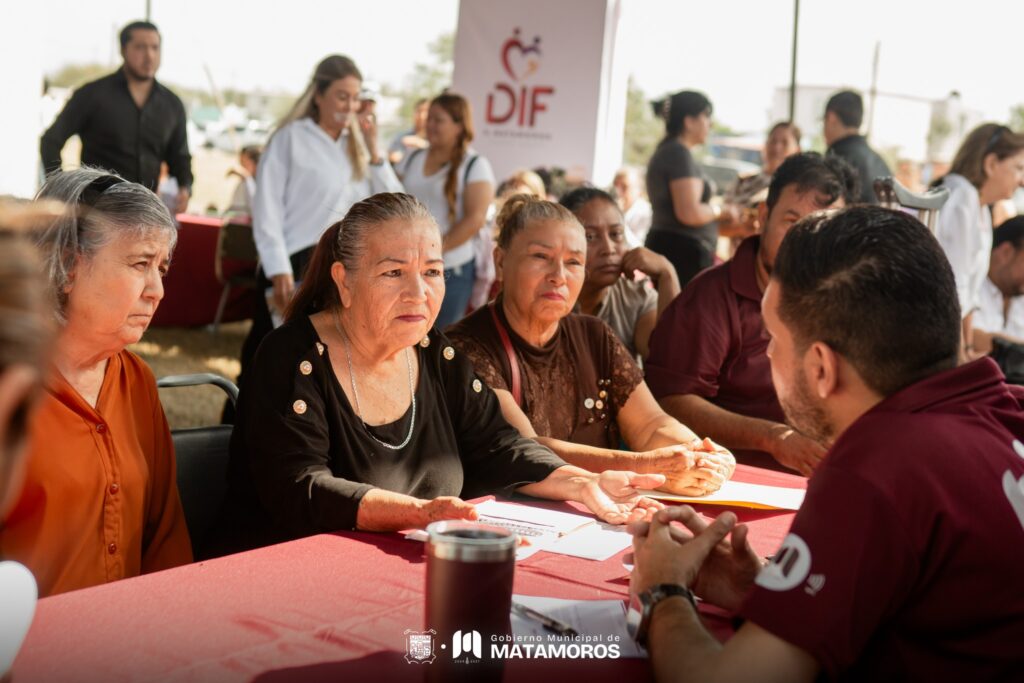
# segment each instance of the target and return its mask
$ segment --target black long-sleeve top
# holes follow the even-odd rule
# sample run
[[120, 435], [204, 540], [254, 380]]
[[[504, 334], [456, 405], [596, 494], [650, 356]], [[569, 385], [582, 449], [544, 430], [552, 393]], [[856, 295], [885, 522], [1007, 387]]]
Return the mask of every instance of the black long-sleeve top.
[[40, 148], [43, 165], [47, 173], [61, 168], [61, 151], [68, 138], [77, 134], [82, 140], [81, 160], [83, 165], [95, 166], [114, 171], [129, 181], [137, 182], [155, 191], [159, 180], [160, 162], [167, 161], [170, 175], [177, 179], [180, 188], [191, 188], [193, 178], [187, 140], [185, 109], [180, 99], [166, 87], [154, 80], [149, 97], [141, 108], [133, 101], [123, 69], [112, 74], [86, 84], [77, 89], [52, 125], [42, 136]]
[[[384, 448], [371, 438], [350, 404], [331, 367], [330, 353], [343, 354], [344, 349], [326, 347], [305, 315], [275, 330], [263, 340], [253, 366], [243, 383], [231, 446], [227, 500], [220, 532], [222, 551], [235, 551], [315, 533], [354, 529], [360, 500], [370, 489], [379, 488], [427, 499], [445, 495], [472, 497], [489, 493], [508, 494], [516, 487], [542, 480], [565, 463], [547, 448], [523, 436], [505, 421], [495, 393], [478, 378], [468, 358], [455, 350], [441, 333], [432, 330], [428, 348], [416, 347], [420, 369], [417, 387], [415, 425], [409, 445], [398, 451]], [[395, 423], [369, 428], [380, 440], [399, 445], [409, 431], [411, 409]]]

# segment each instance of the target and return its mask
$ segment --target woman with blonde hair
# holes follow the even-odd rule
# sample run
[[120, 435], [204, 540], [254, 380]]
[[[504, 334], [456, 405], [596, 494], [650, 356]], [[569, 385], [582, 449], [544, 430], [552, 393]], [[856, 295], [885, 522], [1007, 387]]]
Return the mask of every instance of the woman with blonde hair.
[[315, 245], [328, 226], [340, 219], [353, 204], [377, 192], [400, 191], [402, 187], [379, 147], [376, 120], [371, 114], [359, 115], [362, 74], [351, 58], [332, 54], [319, 63], [306, 89], [275, 129], [259, 162], [253, 209], [253, 231], [260, 258], [260, 290], [272, 287], [269, 303], [260, 295], [252, 327], [242, 349], [242, 371], [244, 375], [262, 339], [274, 326], [274, 318], [280, 319], [302, 277]]
[[1018, 187], [1024, 186], [1024, 135], [1017, 134], [1004, 125], [985, 123], [970, 132], [956, 153], [949, 172], [934, 184], [949, 188], [950, 197], [940, 212], [937, 222], [936, 235], [954, 271], [963, 324], [964, 350], [967, 358], [974, 358], [972, 319], [974, 311], [979, 305], [983, 285], [987, 277], [993, 238], [992, 216], [989, 207], [998, 201], [1010, 198]]
[[446, 293], [436, 324], [442, 328], [462, 318], [470, 301], [475, 280], [476, 262], [472, 240], [486, 224], [488, 210], [494, 198], [494, 175], [488, 160], [471, 149], [474, 132], [471, 106], [465, 98], [453, 93], [445, 93], [433, 99], [428, 110], [426, 132], [429, 148], [411, 153], [400, 168], [406, 191], [416, 197], [428, 207], [441, 229], [445, 265]]

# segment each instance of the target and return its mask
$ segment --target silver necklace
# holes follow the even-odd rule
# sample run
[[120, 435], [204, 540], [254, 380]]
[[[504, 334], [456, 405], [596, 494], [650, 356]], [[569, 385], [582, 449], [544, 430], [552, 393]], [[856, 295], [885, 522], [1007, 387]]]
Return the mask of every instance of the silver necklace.
[[416, 411], [416, 401], [410, 350], [406, 348], [405, 353], [407, 364], [409, 386], [411, 401], [412, 415], [408, 434], [400, 444], [394, 445], [385, 442], [378, 438], [371, 432], [369, 427], [361, 417], [362, 413], [360, 405], [356, 380], [347, 336], [343, 333], [339, 321], [339, 317], [336, 312], [332, 319], [336, 330], [342, 340], [346, 355], [355, 405], [355, 410], [367, 434], [375, 441], [386, 448], [393, 450], [400, 450], [407, 446], [411, 439], [415, 425]]

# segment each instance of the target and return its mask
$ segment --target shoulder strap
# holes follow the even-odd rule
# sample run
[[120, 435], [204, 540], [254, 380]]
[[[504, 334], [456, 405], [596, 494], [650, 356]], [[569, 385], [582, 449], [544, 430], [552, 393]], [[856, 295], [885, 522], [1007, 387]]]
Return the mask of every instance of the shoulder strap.
[[400, 165], [405, 173], [407, 173], [413, 161], [423, 150], [422, 148], [417, 148], [404, 158], [400, 161]]
[[463, 190], [468, 184], [468, 178], [471, 170], [473, 166], [479, 157], [479, 155], [474, 155], [469, 158], [464, 172], [463, 181]]
[[513, 398], [518, 406], [522, 407], [521, 382], [521, 375], [517, 357], [508, 333], [497, 312], [495, 302], [490, 302], [489, 307], [493, 320], [509, 362], [511, 374], [511, 391]]

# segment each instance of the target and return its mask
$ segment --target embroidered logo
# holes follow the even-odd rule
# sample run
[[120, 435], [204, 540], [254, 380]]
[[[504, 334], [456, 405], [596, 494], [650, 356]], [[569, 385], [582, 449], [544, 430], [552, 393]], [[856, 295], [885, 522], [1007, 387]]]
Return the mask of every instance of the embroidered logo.
[[[1024, 527], [1024, 477], [1018, 480], [1009, 469], [1004, 473], [1002, 482], [1004, 493], [1022, 525]], [[1012, 444], [1014, 451], [1024, 459], [1024, 445], [1018, 440], [1014, 440]]]

